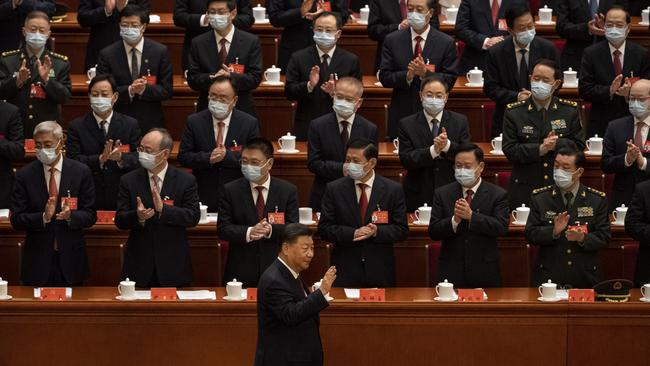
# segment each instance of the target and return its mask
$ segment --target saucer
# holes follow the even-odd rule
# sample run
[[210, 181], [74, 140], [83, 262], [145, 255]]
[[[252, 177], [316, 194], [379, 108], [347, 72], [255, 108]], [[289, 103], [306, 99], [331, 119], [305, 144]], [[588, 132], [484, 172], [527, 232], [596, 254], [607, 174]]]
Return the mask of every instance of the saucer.
[[116, 300], [125, 301], [132, 301], [137, 300], [137, 297], [128, 298], [124, 298], [120, 295], [119, 295], [115, 297]]
[[542, 25], [554, 25], [557, 23], [554, 21], [548, 21], [550, 22], [541, 21], [537, 20], [539, 21], [535, 21], [535, 24]]
[[284, 84], [285, 83], [280, 81], [278, 82], [274, 82], [264, 81], [260, 84], [268, 86], [283, 86]]
[[484, 83], [483, 82], [479, 83], [471, 83], [469, 82], [464, 84], [466, 85], [464, 86], [469, 87], [483, 87]]
[[639, 299], [641, 302], [650, 302], [650, 298], [645, 298], [643, 297]]
[[623, 226], [626, 224], [623, 222], [618, 222], [615, 221], [611, 222], [611, 225], [614, 226]]
[[368, 25], [368, 21], [357, 20], [356, 23], [362, 25]]
[[90, 84], [90, 80], [86, 80], [85, 82], [86, 84]]
[[502, 151], [491, 150], [490, 153], [492, 155], [504, 155], [504, 152]]
[[271, 21], [267, 18], [263, 19], [265, 20], [254, 20], [254, 24], [269, 24], [270, 22]]
[[451, 298], [449, 299], [444, 299], [438, 296], [434, 298], [434, 301], [443, 302], [454, 302], [458, 300], [458, 296], [457, 294], [453, 294], [455, 295]]
[[[325, 297], [326, 301], [330, 302], [334, 300], [334, 298], [330, 296], [327, 296]], [[650, 301], [649, 299], [648, 301]]]
[[301, 224], [306, 225], [311, 225], [316, 224], [316, 221], [312, 220], [307, 222], [302, 221], [298, 222]]
[[650, 25], [650, 23], [646, 22], [639, 22], [638, 24], [642, 26], [646, 26]]
[[413, 223], [415, 225], [428, 226], [429, 224], [429, 222], [422, 222], [419, 220], [414, 220]]
[[514, 221], [513, 220], [511, 224], [521, 226], [525, 226], [526, 224], [526, 222]]
[[14, 298], [10, 295], [7, 295], [3, 297], [0, 297], [0, 301], [12, 300], [10, 299]]
[[392, 150], [393, 154], [399, 154], [399, 151], [397, 150], [393, 150], [393, 152]]
[[602, 151], [601, 153], [591, 152], [587, 150], [586, 152], [585, 150], [585, 155], [596, 156], [600, 156], [602, 155]]
[[378, 87], [383, 87], [383, 84], [380, 82], [378, 81], [373, 84]]
[[223, 299], [227, 301], [245, 301], [246, 299], [246, 297], [243, 293], [239, 298], [235, 298], [227, 296], [224, 296]]
[[291, 150], [287, 150], [279, 149], [277, 151], [278, 153], [291, 154], [295, 154], [301, 152], [297, 149]]
[[197, 223], [200, 224], [208, 224], [212, 222], [209, 220], [204, 220], [206, 221], [201, 220]]
[[579, 85], [577, 83], [575, 84], [564, 84], [563, 83], [562, 88], [570, 88], [575, 89], [573, 88], [578, 88]]
[[455, 21], [445, 20], [441, 23], [443, 24], [450, 25], [455, 25], [456, 22]]
[[547, 302], [557, 302], [563, 300], [560, 297], [556, 296], [555, 298], [551, 299], [547, 299], [541, 296], [537, 298], [538, 301]]

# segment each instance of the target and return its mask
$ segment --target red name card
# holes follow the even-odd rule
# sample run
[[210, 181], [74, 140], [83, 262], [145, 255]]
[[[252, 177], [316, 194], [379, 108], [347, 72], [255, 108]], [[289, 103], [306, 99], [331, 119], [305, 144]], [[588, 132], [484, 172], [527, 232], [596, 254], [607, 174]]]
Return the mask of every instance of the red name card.
[[31, 152], [35, 151], [35, 141], [32, 139], [25, 139], [24, 142], [24, 146], [26, 151], [30, 151]]
[[100, 224], [113, 224], [115, 219], [116, 212], [114, 211], [97, 211], [97, 223]]
[[484, 296], [483, 289], [458, 289], [458, 302], [485, 302]]
[[331, 4], [330, 1], [326, 1], [322, 3], [322, 7], [323, 11], [331, 12], [332, 10]]
[[572, 303], [573, 302], [582, 302], [593, 303], [595, 300], [595, 294], [593, 289], [570, 289], [568, 292], [568, 302]]
[[65, 301], [66, 299], [66, 289], [64, 288], [41, 288], [40, 291], [40, 299], [44, 301]]
[[257, 301], [257, 288], [248, 288], [246, 291], [246, 299], [250, 301]]
[[385, 289], [360, 289], [360, 302], [385, 302]]
[[173, 301], [177, 300], [177, 297], [176, 288], [151, 288], [151, 300], [154, 301]]

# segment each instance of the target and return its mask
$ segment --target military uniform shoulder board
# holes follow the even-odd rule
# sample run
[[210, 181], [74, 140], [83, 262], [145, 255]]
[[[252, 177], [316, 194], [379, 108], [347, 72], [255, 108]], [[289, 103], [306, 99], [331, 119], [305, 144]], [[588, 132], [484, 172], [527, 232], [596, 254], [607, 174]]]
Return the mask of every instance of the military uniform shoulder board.
[[590, 187], [586, 187], [586, 189], [590, 192], [602, 197], [606, 197], [606, 193], [599, 191]]
[[64, 61], [68, 61], [68, 57], [64, 55], [53, 52], [50, 52], [50, 55], [56, 58], [60, 59]]
[[534, 189], [532, 193], [534, 194], [538, 194], [542, 192], [544, 192], [549, 190], [554, 186], [550, 185], [548, 186], [543, 187], [535, 189]]
[[507, 109], [512, 109], [521, 106], [525, 104], [525, 101], [518, 101], [520, 102], [511, 103], [507, 104]]
[[19, 49], [15, 49], [17, 50], [13, 50], [2, 52], [1, 56], [4, 57], [14, 55], [20, 53], [21, 50]]
[[558, 102], [562, 103], [560, 104], [568, 105], [572, 107], [576, 107], [578, 106], [577, 102], [560, 98], [558, 98]]

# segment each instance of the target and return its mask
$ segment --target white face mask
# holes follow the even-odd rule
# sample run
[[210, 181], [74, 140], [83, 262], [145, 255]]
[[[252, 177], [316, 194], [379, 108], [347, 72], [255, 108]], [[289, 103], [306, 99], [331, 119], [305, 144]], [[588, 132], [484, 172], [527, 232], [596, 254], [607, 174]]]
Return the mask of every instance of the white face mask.
[[554, 180], [557, 186], [562, 189], [567, 189], [571, 187], [573, 183], [573, 176], [577, 171], [577, 170], [572, 173], [562, 169], [555, 168], [553, 172]]
[[442, 98], [432, 97], [426, 97], [422, 99], [422, 104], [423, 108], [429, 115], [434, 117], [444, 109], [446, 101]]
[[313, 37], [314, 42], [321, 48], [329, 49], [329, 48], [333, 47], [336, 43], [336, 36], [333, 34], [326, 32], [321, 32], [315, 31]]
[[131, 45], [134, 45], [138, 43], [142, 37], [142, 35], [141, 28], [121, 27], [120, 30], [120, 35], [125, 42]]
[[102, 114], [112, 109], [113, 101], [112, 103], [112, 98], [108, 97], [90, 97], [90, 101], [91, 109], [97, 114]]
[[552, 85], [543, 82], [533, 81], [531, 83], [531, 92], [534, 98], [538, 100], [545, 100], [552, 96]]
[[460, 168], [455, 168], [455, 177], [459, 184], [466, 188], [470, 187], [475, 183], [477, 179], [475, 173], [476, 175], [476, 169]]
[[216, 30], [221, 31], [225, 30], [229, 25], [230, 23], [228, 17], [229, 19], [229, 14], [211, 14], [208, 16], [208, 20], [211, 27]]
[[149, 171], [152, 170], [157, 167], [160, 163], [156, 163], [156, 159], [158, 155], [159, 154], [152, 154], [144, 152], [139, 152], [138, 155], [140, 165], [144, 168]]
[[59, 145], [59, 143], [53, 148], [37, 148], [36, 151], [36, 156], [37, 158], [42, 164], [47, 165], [52, 165], [57, 159], [59, 155], [60, 154], [56, 151]]
[[334, 98], [333, 109], [337, 115], [343, 118], [348, 118], [355, 113], [355, 104], [343, 99]]
[[217, 119], [222, 120], [226, 118], [229, 114], [230, 113], [229, 104], [223, 103], [224, 102], [210, 100], [208, 106], [208, 108], [213, 116]]
[[364, 170], [364, 166], [363, 164], [353, 163], [347, 163], [346, 166], [347, 171], [349, 177], [355, 180], [359, 180], [363, 178], [366, 174]]
[[44, 47], [49, 37], [38, 32], [26, 32], [25, 39], [26, 42], [29, 47], [33, 49], [40, 49]]

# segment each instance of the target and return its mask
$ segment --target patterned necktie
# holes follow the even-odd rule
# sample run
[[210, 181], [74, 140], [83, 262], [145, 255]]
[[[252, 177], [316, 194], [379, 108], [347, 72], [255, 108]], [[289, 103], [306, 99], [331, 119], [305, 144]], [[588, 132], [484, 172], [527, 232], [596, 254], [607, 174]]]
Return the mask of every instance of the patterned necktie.
[[160, 179], [157, 175], [153, 175], [151, 176], [152, 186], [152, 197], [156, 195], [160, 195], [160, 186], [159, 181], [160, 183]]
[[362, 225], [365, 224], [365, 219], [366, 213], [368, 206], [368, 198], [366, 194], [366, 189], [367, 185], [363, 183], [359, 183], [357, 184], [361, 191], [359, 201], [359, 205], [361, 221]]
[[422, 56], [422, 52], [421, 41], [424, 39], [420, 36], [416, 36], [415, 38], [416, 42], [414, 51], [415, 57]]
[[341, 135], [340, 133], [341, 142], [343, 149], [344, 153], [346, 151], [348, 142], [349, 140], [349, 135], [348, 128], [349, 122], [344, 120], [340, 122], [342, 126]]
[[438, 136], [439, 130], [439, 121], [436, 119], [432, 119], [432, 127], [431, 131], [434, 138]]
[[406, 19], [407, 17], [407, 11], [406, 0], [400, 0], [399, 6], [400, 4], [400, 9], [402, 20]]
[[222, 65], [225, 64], [227, 55], [226, 44], [227, 40], [224, 38], [222, 38], [219, 42], [220, 46], [219, 51], [219, 58], [220, 62]]
[[526, 56], [527, 51], [526, 49], [522, 49], [518, 51], [521, 53], [521, 58], [519, 66], [519, 84], [520, 88], [524, 88], [528, 90], [529, 89], [528, 85], [529, 77], [528, 66], [527, 64], [525, 54]]
[[642, 130], [646, 123], [642, 122], [637, 122], [636, 125], [636, 132], [634, 137], [634, 141], [635, 145], [641, 149], [641, 151], [644, 151], [644, 144], [645, 146], [643, 139]]
[[[49, 197], [58, 197], [58, 190], [56, 182], [55, 174], [57, 170], [56, 169], [56, 168], [51, 167], [49, 170], [50, 174], [48, 186], [48, 191]], [[56, 239], [55, 239], [53, 243], [54, 250], [58, 252], [58, 243]]]
[[471, 206], [472, 200], [473, 200], [473, 196], [474, 192], [470, 189], [471, 190], [467, 190], [466, 193], [465, 201]]
[[618, 49], [613, 52], [613, 63], [615, 75], [614, 74], [615, 77], [621, 74], [622, 72], [622, 66], [620, 57], [621, 53]]
[[492, 0], [491, 12], [492, 22], [492, 23], [496, 25], [497, 20], [499, 12], [499, 4], [498, 0]]
[[135, 48], [131, 48], [131, 72], [132, 80], [135, 80], [139, 78], [139, 69], [137, 57], [137, 52]]
[[107, 136], [107, 131], [106, 126], [107, 122], [105, 121], [101, 121], [100, 124], [100, 129], [102, 133], [102, 135], [104, 139], [105, 140]]
[[322, 57], [322, 61], [320, 67], [320, 73], [321, 83], [327, 82], [329, 79], [329, 70], [328, 72], [329, 67], [328, 58], [329, 60], [329, 55], [327, 54], [323, 54]]
[[264, 198], [263, 194], [264, 186], [257, 186], [255, 187], [258, 192], [257, 198], [256, 201], [256, 208], [258, 217], [258, 221], [260, 221], [264, 218], [265, 204]]
[[218, 147], [222, 147], [224, 144], [224, 140], [223, 131], [224, 133], [225, 123], [222, 121], [217, 122], [218, 130], [216, 138], [216, 146]]

